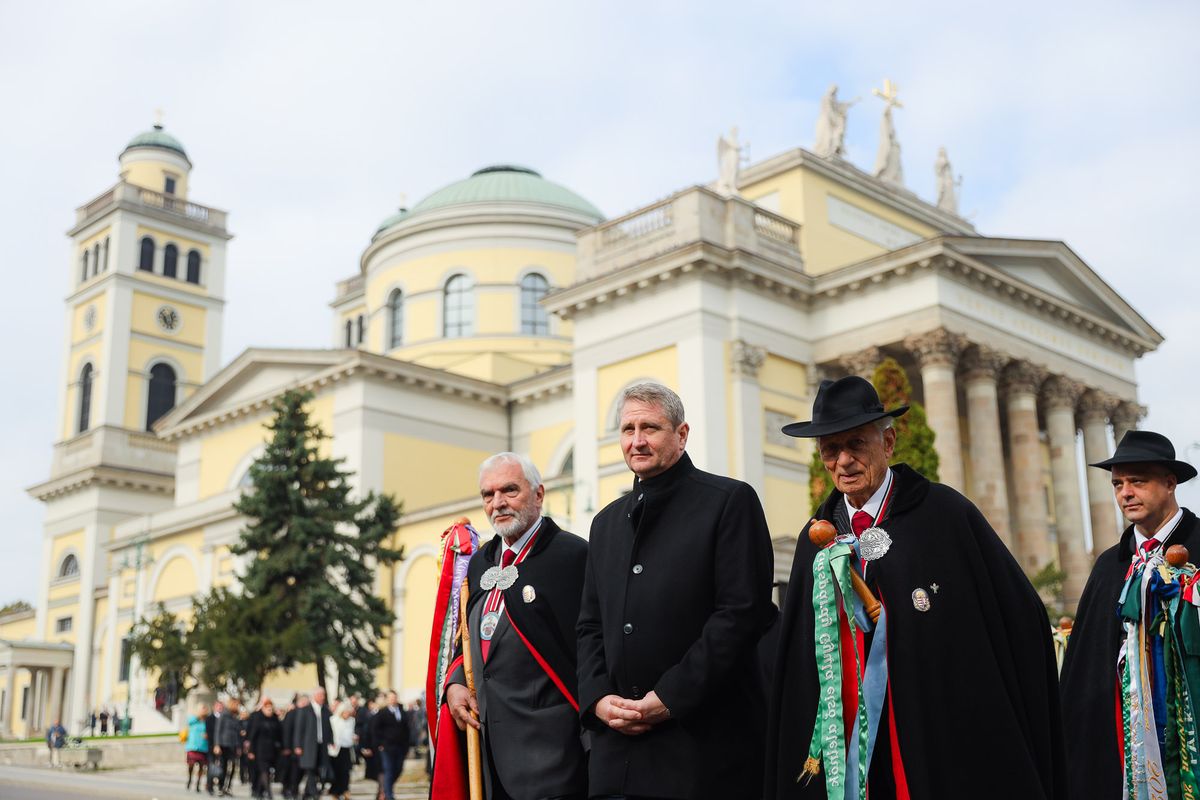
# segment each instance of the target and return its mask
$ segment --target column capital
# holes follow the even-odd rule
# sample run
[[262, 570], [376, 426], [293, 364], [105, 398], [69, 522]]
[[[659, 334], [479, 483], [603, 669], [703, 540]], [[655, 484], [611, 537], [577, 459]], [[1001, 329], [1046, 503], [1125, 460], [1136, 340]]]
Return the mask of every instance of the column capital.
[[968, 343], [965, 337], [943, 328], [938, 328], [931, 331], [907, 337], [902, 344], [909, 350], [922, 368], [929, 366], [955, 366], [959, 356]]
[[756, 379], [759, 371], [765, 360], [767, 352], [765, 348], [753, 345], [743, 340], [739, 339], [732, 343], [731, 366], [732, 374], [749, 378]]
[[1005, 391], [1009, 394], [1037, 394], [1047, 374], [1046, 370], [1027, 361], [1013, 361], [1004, 369], [1002, 377]]
[[983, 345], [974, 345], [967, 348], [961, 358], [960, 363], [965, 381], [986, 380], [997, 381], [1001, 371], [1012, 360], [1006, 355]]
[[1115, 430], [1125, 431], [1136, 428], [1139, 421], [1145, 416], [1148, 411], [1147, 407], [1140, 405], [1133, 401], [1123, 400], [1117, 402], [1110, 413]]
[[1074, 412], [1075, 406], [1087, 388], [1082, 383], [1059, 375], [1055, 375], [1048, 378], [1042, 388], [1042, 397], [1047, 407], [1053, 409], [1066, 408]]
[[1118, 399], [1112, 395], [1097, 389], [1089, 389], [1083, 393], [1078, 404], [1077, 411], [1081, 421], [1084, 424], [1094, 423], [1107, 424], [1110, 415], [1119, 403]]
[[875, 368], [882, 362], [885, 357], [882, 350], [876, 346], [870, 346], [860, 351], [842, 356], [838, 360], [841, 365], [847, 371], [853, 374], [858, 375], [870, 380]]

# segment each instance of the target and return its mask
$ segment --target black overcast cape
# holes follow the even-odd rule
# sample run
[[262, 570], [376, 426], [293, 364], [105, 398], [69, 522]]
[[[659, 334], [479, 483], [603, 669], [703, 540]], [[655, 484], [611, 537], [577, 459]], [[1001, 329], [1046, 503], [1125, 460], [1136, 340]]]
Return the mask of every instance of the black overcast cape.
[[[912, 799], [959, 797], [1034, 800], [1066, 797], [1065, 764], [1055, 658], [1045, 609], [1020, 567], [977, 508], [955, 490], [930, 482], [903, 464], [893, 467], [897, 487], [886, 519], [880, 522], [893, 539], [889, 552], [867, 568], [867, 583], [886, 606], [888, 624], [887, 661], [900, 750]], [[813, 638], [812, 563], [815, 553], [806, 525], [800, 536], [784, 606], [769, 716], [765, 797], [770, 798], [825, 798], [823, 774], [807, 784], [798, 781], [812, 735], [818, 691]], [[893, 796], [886, 706], [869, 777], [872, 796]], [[849, 530], [843, 495], [835, 490], [817, 515]], [[929, 610], [916, 610], [911, 594], [920, 587], [929, 594]]]
[[[1117, 747], [1116, 716], [1117, 659], [1123, 634], [1118, 612], [1118, 600], [1135, 547], [1134, 528], [1130, 525], [1123, 533], [1118, 543], [1105, 551], [1098, 557], [1080, 600], [1076, 620], [1069, 639], [1061, 677], [1062, 704], [1067, 745], [1070, 797], [1091, 800], [1119, 800], [1122, 796], [1123, 769]], [[1200, 520], [1185, 508], [1181, 522], [1163, 546], [1182, 544], [1188, 548], [1191, 562], [1200, 559]]]

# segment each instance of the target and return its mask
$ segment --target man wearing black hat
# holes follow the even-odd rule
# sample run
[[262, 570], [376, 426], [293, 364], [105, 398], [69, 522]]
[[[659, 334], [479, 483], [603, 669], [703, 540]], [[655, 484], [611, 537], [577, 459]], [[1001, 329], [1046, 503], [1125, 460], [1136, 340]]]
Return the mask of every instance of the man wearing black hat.
[[[1055, 657], [1044, 606], [1017, 563], [977, 508], [955, 490], [930, 481], [902, 463], [889, 467], [897, 436], [891, 421], [907, 411], [907, 406], [885, 411], [872, 385], [858, 376], [821, 382], [810, 421], [785, 426], [788, 435], [813, 439], [836, 488], [816, 516], [836, 526], [837, 539], [824, 549], [810, 542], [811, 520], [800, 536], [784, 606], [769, 714], [765, 797], [770, 798], [857, 798], [864, 778], [872, 798], [1061, 798], [1066, 794]], [[852, 579], [837, 570], [857, 571], [867, 587], [863, 593], [848, 592]], [[882, 603], [882, 613], [871, 621], [865, 591]], [[846, 615], [843, 596], [853, 605]]]
[[1082, 595], [1062, 671], [1062, 700], [1066, 733], [1071, 797], [1102, 800], [1122, 797], [1123, 778], [1122, 749], [1119, 743], [1118, 720], [1123, 711], [1118, 703], [1118, 656], [1124, 637], [1117, 604], [1134, 557], [1148, 559], [1178, 543], [1188, 548], [1193, 563], [1200, 558], [1200, 523], [1192, 512], [1179, 506], [1174, 494], [1178, 484], [1196, 477], [1197, 469], [1175, 457], [1174, 449], [1167, 437], [1148, 431], [1129, 431], [1121, 440], [1113, 457], [1090, 466], [1111, 471], [1116, 500], [1129, 524], [1118, 543], [1098, 556]]

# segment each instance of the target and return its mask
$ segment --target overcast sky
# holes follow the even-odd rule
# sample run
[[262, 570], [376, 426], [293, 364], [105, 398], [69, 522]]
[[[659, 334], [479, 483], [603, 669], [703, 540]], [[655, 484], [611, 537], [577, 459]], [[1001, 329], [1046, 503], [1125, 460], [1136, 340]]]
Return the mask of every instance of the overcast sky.
[[[0, 2], [0, 231], [8, 290], [0, 294], [0, 325], [9, 388], [0, 395], [4, 456], [0, 466], [0, 602], [37, 597], [43, 510], [23, 489], [48, 476], [64, 336], [62, 302], [76, 266], [64, 234], [76, 208], [114, 183], [120, 149], [164, 109], [166, 129], [183, 142], [192, 161], [191, 199], [231, 213], [223, 363], [249, 345], [328, 347], [334, 281], [352, 275], [371, 234], [407, 193], [410, 203], [488, 163], [523, 163], [578, 191], [612, 217], [715, 175], [715, 137], [736, 123], [756, 160], [796, 146], [811, 146], [819, 98], [833, 81], [844, 99], [864, 97], [848, 118], [849, 160], [868, 170], [873, 165], [881, 103], [870, 94], [887, 77], [897, 82], [904, 108], [895, 113], [908, 186], [927, 199], [934, 197], [933, 162], [941, 144], [963, 176], [962, 208], [982, 234], [1063, 239], [1168, 338], [1138, 365], [1141, 399], [1151, 410], [1143, 426], [1169, 434], [1184, 458], [1200, 461], [1200, 431], [1196, 423], [1200, 280], [1195, 247], [1200, 137], [1200, 6], [1195, 3], [1007, 3], [978, 10], [968, 3], [703, 2], [507, 3]], [[1199, 479], [1183, 489], [1184, 502], [1200, 507]]]

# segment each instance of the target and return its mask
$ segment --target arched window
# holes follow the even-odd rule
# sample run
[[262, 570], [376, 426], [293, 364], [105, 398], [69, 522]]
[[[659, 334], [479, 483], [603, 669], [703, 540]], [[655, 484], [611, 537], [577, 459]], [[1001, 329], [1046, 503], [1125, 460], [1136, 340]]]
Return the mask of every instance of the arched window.
[[151, 272], [153, 271], [155, 244], [153, 238], [146, 236], [141, 240], [140, 247], [139, 270]]
[[443, 335], [448, 338], [464, 337], [473, 335], [474, 309], [472, 286], [469, 278], [463, 274], [456, 274], [447, 281], [444, 291], [443, 316]]
[[186, 277], [186, 281], [195, 284], [200, 284], [200, 272], [201, 258], [200, 253], [196, 250], [190, 250], [187, 257]]
[[101, 270], [105, 272], [108, 270], [110, 239], [111, 238], [106, 236], [104, 240], [103, 255]]
[[82, 433], [88, 430], [90, 422], [90, 407], [93, 378], [93, 367], [90, 363], [84, 365], [80, 375], [79, 384], [79, 399], [78, 432]]
[[356, 341], [357, 344], [362, 344], [364, 339], [365, 331], [364, 316], [360, 314], [356, 319], [357, 332]]
[[178, 247], [173, 244], [167, 244], [164, 249], [163, 275], [174, 279], [177, 275], [178, 253]]
[[174, 407], [176, 394], [176, 373], [169, 365], [160, 363], [153, 366], [150, 371], [150, 378], [147, 399], [147, 407], [146, 428], [149, 432], [155, 422]]
[[91, 274], [94, 276], [98, 274], [100, 270], [100, 257], [101, 246], [99, 242], [94, 244], [92, 270]]
[[549, 335], [549, 320], [547, 312], [540, 304], [540, 300], [546, 295], [549, 289], [549, 282], [542, 274], [532, 273], [522, 278], [520, 282], [521, 316], [521, 333], [532, 335]]
[[57, 577], [62, 578], [73, 577], [79, 575], [79, 565], [77, 557], [73, 554], [68, 554], [62, 561], [59, 568]]
[[349, 348], [353, 346], [353, 319], [347, 319], [345, 325], [345, 347]]
[[397, 289], [390, 294], [388, 302], [389, 318], [389, 348], [401, 347], [403, 340], [403, 296], [401, 290]]
[[81, 281], [86, 281], [89, 276], [88, 266], [89, 252], [85, 247], [81, 255]]

